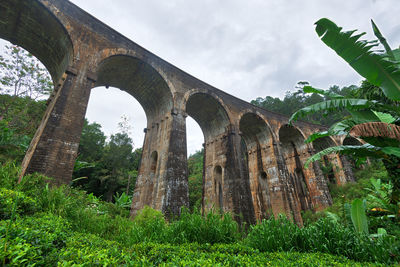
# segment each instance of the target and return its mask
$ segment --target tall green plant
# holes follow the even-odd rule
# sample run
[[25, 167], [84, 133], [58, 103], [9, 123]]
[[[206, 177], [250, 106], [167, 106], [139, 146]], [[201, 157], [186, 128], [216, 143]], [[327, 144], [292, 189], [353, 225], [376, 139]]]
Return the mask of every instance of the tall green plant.
[[365, 201], [363, 201], [360, 199], [354, 199], [351, 205], [351, 219], [354, 227], [357, 232], [360, 233], [369, 234], [368, 227], [367, 217], [365, 211], [366, 205]]
[[376, 41], [359, 40], [365, 33], [357, 34], [353, 31], [344, 31], [330, 20], [323, 18], [316, 22], [316, 31], [324, 43], [331, 48], [371, 84], [377, 87], [368, 90], [382, 90], [385, 96], [384, 101], [363, 99], [349, 99], [323, 90], [317, 89], [307, 85], [302, 88], [305, 93], [318, 93], [329, 97], [330, 99], [301, 109], [294, 113], [288, 123], [322, 110], [329, 111], [347, 110], [350, 115], [332, 126], [326, 131], [311, 135], [305, 142], [311, 142], [324, 136], [341, 135], [349, 135], [363, 139], [366, 144], [355, 146], [342, 146], [330, 147], [317, 153], [307, 161], [306, 165], [328, 154], [333, 153], [349, 154], [356, 160], [372, 157], [382, 159], [393, 183], [394, 189], [392, 196], [392, 202], [400, 201], [400, 172], [399, 168], [400, 162], [400, 109], [397, 103], [400, 99], [400, 49], [392, 50], [383, 36], [372, 20], [372, 26], [375, 34], [386, 50], [386, 53], [379, 53], [372, 50], [380, 43]]

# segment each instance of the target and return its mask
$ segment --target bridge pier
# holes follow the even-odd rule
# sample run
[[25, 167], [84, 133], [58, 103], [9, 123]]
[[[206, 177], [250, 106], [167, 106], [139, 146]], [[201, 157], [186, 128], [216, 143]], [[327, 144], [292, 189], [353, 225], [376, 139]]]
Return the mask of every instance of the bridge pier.
[[208, 211], [214, 208], [226, 212], [232, 212], [238, 222], [255, 223], [255, 217], [250, 188], [247, 163], [242, 156], [241, 140], [241, 136], [237, 134], [237, 131], [230, 130], [216, 137], [208, 139], [205, 144], [205, 174], [204, 181], [203, 210]]
[[61, 79], [60, 86], [49, 103], [46, 112], [25, 156], [22, 165], [22, 169], [20, 179], [26, 174], [37, 172], [53, 178], [52, 184], [57, 185], [68, 184], [71, 182], [74, 163], [77, 155], [80, 138], [82, 131], [87, 106], [93, 81], [86, 78], [86, 67], [83, 66], [76, 72], [67, 71]]
[[146, 133], [143, 147], [142, 158], [135, 189], [132, 201], [131, 216], [135, 216], [137, 212], [145, 206], [149, 206], [155, 209], [160, 210], [168, 217], [180, 214], [181, 207], [189, 207], [187, 161], [186, 136], [185, 114], [180, 111], [172, 110], [169, 114], [149, 122], [150, 127], [145, 129]]

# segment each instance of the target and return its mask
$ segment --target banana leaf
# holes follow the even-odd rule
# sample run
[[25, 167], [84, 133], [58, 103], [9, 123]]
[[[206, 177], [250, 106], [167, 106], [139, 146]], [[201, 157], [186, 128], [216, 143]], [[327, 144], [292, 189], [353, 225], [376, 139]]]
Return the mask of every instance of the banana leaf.
[[392, 50], [387, 42], [386, 38], [383, 36], [377, 26], [371, 18], [371, 22], [373, 30], [375, 35], [383, 46], [384, 46], [385, 49], [387, 54], [391, 60], [395, 60], [395, 57]]
[[358, 34], [354, 34], [355, 31], [344, 31], [333, 22], [325, 18], [323, 18], [316, 22], [316, 32], [324, 43], [331, 48], [351, 66], [357, 72], [371, 83], [381, 88], [387, 97], [393, 100], [400, 100], [400, 72], [399, 65], [389, 60], [383, 55], [377, 54], [372, 51], [372, 48], [378, 45], [376, 42], [371, 42], [360, 40], [358, 39], [366, 33]]
[[362, 200], [360, 199], [354, 199], [351, 205], [351, 219], [354, 227], [357, 232], [360, 233], [369, 234], [368, 230], [368, 226], [367, 217], [365, 211], [365, 206]]
[[318, 132], [311, 134], [305, 141], [305, 143], [310, 143], [316, 140], [316, 139], [328, 136], [339, 135], [347, 135], [348, 133], [352, 128], [354, 126], [358, 123], [352, 119], [345, 119], [334, 124], [327, 130], [329, 131]]
[[[348, 154], [351, 155], [358, 157], [371, 157], [378, 158], [382, 157], [383, 154], [387, 154], [380, 149], [370, 144], [366, 144], [358, 146], [348, 145], [343, 145], [339, 146], [329, 147], [315, 154], [308, 158], [304, 165], [306, 169], [308, 166], [311, 162], [314, 162], [321, 159], [323, 156], [334, 153]], [[394, 152], [389, 150], [388, 150], [387, 152]], [[400, 153], [400, 148], [399, 151]]]
[[304, 93], [314, 93], [323, 95], [329, 97], [333, 99], [339, 99], [344, 98], [344, 96], [328, 91], [321, 89], [315, 88], [311, 86], [307, 85], [308, 86], [304, 86], [303, 89]]
[[371, 101], [364, 99], [332, 99], [334, 100], [329, 100], [314, 104], [303, 108], [299, 110], [292, 115], [289, 120], [290, 125], [292, 121], [296, 121], [298, 118], [307, 116], [316, 112], [323, 111], [336, 111], [345, 109], [348, 110], [361, 110], [369, 108], [377, 103], [375, 101]]

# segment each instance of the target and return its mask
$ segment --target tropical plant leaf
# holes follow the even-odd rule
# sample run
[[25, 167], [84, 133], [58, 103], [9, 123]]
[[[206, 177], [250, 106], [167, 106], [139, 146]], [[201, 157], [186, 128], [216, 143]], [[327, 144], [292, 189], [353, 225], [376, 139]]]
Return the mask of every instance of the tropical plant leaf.
[[357, 72], [371, 83], [381, 88], [387, 97], [393, 100], [400, 100], [400, 72], [398, 64], [397, 64], [388, 60], [383, 56], [372, 52], [372, 48], [376, 46], [377, 42], [359, 41], [360, 37], [366, 33], [354, 35], [354, 31], [349, 31], [345, 32], [333, 22], [325, 18], [323, 18], [316, 22], [316, 31], [324, 43], [331, 48], [351, 66]]
[[383, 152], [388, 155], [391, 155], [396, 156], [400, 158], [400, 148], [398, 147], [384, 147], [383, 149], [382, 147], [382, 152]]
[[370, 109], [365, 109], [367, 110], [348, 110], [348, 111], [354, 119], [360, 123], [375, 121], [380, 121], [379, 117]]
[[390, 114], [382, 112], [374, 111], [373, 111], [378, 118], [379, 118], [380, 122], [389, 123], [389, 124], [394, 122], [397, 119], [395, 118]]
[[333, 153], [350, 154], [354, 155], [358, 157], [377, 157], [381, 156], [380, 149], [370, 144], [365, 144], [360, 146], [346, 145], [330, 147], [329, 147], [313, 155], [309, 158], [307, 160], [305, 163], [305, 168], [308, 168], [308, 165], [312, 162], [319, 160], [324, 156]]
[[400, 61], [400, 48], [392, 50], [393, 56], [394, 54], [395, 61]]
[[350, 135], [354, 137], [378, 137], [396, 139], [400, 141], [400, 126], [398, 126], [394, 124], [390, 124], [383, 122], [368, 122], [366, 123], [358, 124], [353, 127], [350, 132]]
[[305, 141], [305, 143], [310, 143], [314, 141], [319, 138], [322, 138], [327, 136], [340, 135], [347, 135], [350, 130], [351, 130], [353, 126], [357, 124], [353, 119], [345, 119], [334, 124], [327, 130], [329, 131], [318, 132], [311, 134]]
[[386, 40], [386, 39], [381, 33], [377, 26], [371, 18], [371, 22], [373, 30], [375, 35], [378, 39], [380, 42], [384, 47], [386, 51], [386, 52], [390, 59], [395, 60], [395, 58], [392, 50]]
[[329, 100], [314, 104], [303, 108], [299, 110], [292, 115], [289, 120], [290, 125], [292, 121], [296, 121], [299, 118], [312, 114], [319, 111], [336, 111], [345, 109], [354, 111], [355, 110], [359, 110], [366, 109], [374, 105], [377, 101], [371, 101], [364, 99], [332, 99], [334, 100]]
[[363, 201], [360, 199], [354, 199], [351, 205], [351, 218], [353, 225], [355, 229], [358, 233], [363, 233], [368, 235], [368, 224], [366, 215], [365, 211], [365, 207]]
[[328, 91], [321, 89], [315, 88], [311, 86], [307, 85], [308, 86], [304, 86], [303, 89], [304, 93], [314, 93], [323, 95], [329, 97], [333, 99], [339, 99], [344, 98], [344, 96]]

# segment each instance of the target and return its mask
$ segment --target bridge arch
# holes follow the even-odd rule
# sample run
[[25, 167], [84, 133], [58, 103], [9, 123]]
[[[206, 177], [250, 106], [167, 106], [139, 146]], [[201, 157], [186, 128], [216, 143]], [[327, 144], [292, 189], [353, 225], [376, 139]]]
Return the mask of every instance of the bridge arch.
[[57, 84], [63, 74], [73, 59], [73, 43], [66, 29], [57, 17], [51, 12], [43, 4], [36, 0], [5, 0], [0, 2], [0, 8], [2, 15], [0, 18], [0, 37], [12, 43], [22, 47], [31, 53], [40, 60], [49, 72], [53, 80], [54, 84]]
[[207, 142], [218, 136], [227, 132], [229, 128], [232, 124], [227, 109], [220, 98], [214, 94], [210, 92], [202, 90], [198, 90], [194, 89], [186, 94], [185, 99], [185, 107], [186, 113], [196, 121], [199, 125], [203, 132], [204, 137], [206, 142]]
[[142, 106], [145, 111], [148, 121], [148, 122], [157, 117], [163, 116], [167, 111], [171, 111], [173, 107], [173, 98], [169, 86], [165, 80], [151, 65], [136, 57], [125, 55], [113, 55], [106, 58], [100, 62], [97, 68], [97, 79], [95, 86], [117, 87], [133, 96]]

